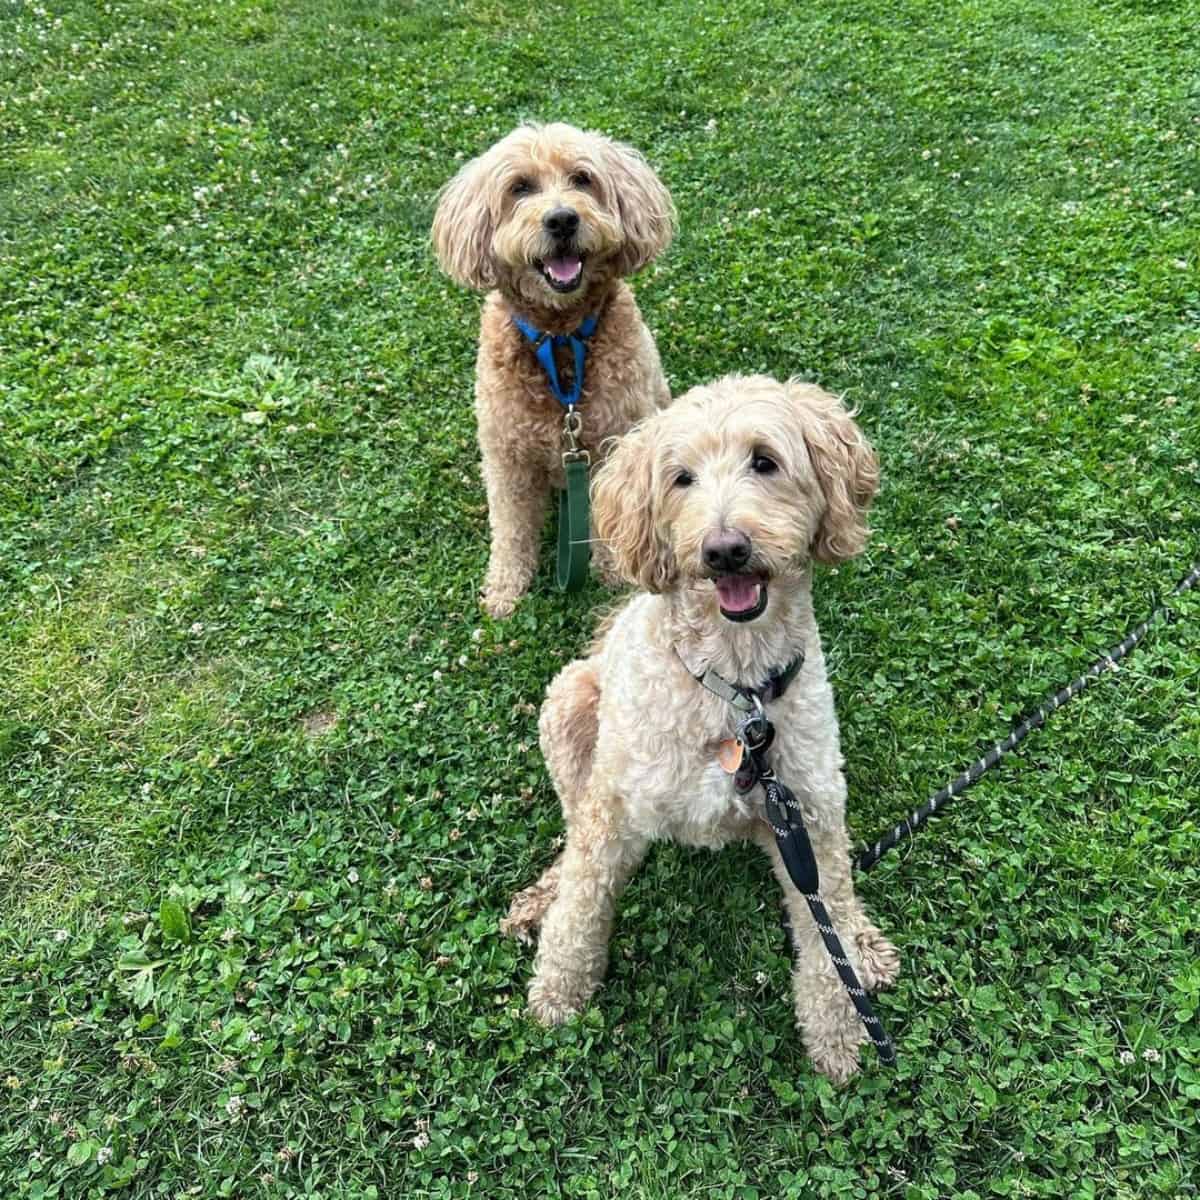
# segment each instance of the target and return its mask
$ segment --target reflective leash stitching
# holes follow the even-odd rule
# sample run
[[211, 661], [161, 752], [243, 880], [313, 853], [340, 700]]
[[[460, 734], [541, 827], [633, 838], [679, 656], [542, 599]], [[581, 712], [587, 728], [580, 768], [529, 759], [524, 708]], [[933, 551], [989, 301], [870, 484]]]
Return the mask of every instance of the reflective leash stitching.
[[[778, 781], [770, 767], [764, 766], [758, 779], [765, 793], [767, 819], [790, 877], [805, 900], [829, 958], [869, 1037], [885, 1065], [895, 1065], [896, 1054], [894, 1046], [882, 1022], [875, 1013], [865, 989], [858, 978], [820, 895], [818, 870], [798, 801], [788, 788]], [[750, 753], [759, 754], [765, 752], [765, 745]]]
[[[917, 832], [952, 799], [968, 789], [1035, 730], [1041, 727], [1052, 713], [1080, 694], [1105, 671], [1112, 670], [1144, 637], [1151, 628], [1172, 611], [1165, 602], [1157, 607], [1119, 643], [1100, 657], [1081, 675], [1065, 687], [1046, 697], [1034, 712], [1023, 719], [1003, 741], [997, 743], [952, 781], [933, 795], [928, 801], [862, 851], [854, 862], [858, 870], [864, 872], [872, 870], [884, 855]], [[1200, 582], [1200, 561], [1168, 594], [1173, 596], [1181, 594]]]

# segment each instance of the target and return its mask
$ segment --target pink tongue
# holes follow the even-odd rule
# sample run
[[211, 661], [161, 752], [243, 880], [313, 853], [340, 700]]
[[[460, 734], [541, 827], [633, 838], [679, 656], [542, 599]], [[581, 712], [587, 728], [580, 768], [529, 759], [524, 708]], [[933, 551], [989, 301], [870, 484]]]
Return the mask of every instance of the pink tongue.
[[716, 580], [715, 584], [721, 608], [728, 612], [742, 612], [752, 608], [758, 603], [760, 583], [756, 578], [745, 576], [724, 576]]
[[564, 257], [546, 260], [544, 264], [548, 272], [555, 281], [562, 283], [570, 282], [578, 275], [582, 261], [573, 255]]

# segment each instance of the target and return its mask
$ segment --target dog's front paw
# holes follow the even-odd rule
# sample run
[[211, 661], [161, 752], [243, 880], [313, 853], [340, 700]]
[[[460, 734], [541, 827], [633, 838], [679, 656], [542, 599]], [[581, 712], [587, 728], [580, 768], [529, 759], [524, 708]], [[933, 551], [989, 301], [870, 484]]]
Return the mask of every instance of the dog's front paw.
[[846, 1084], [859, 1070], [860, 1060], [858, 1045], [852, 1046], [832, 1047], [818, 1051], [810, 1050], [810, 1057], [814, 1067], [817, 1071], [831, 1080], [834, 1085], [840, 1087]]
[[807, 980], [797, 976], [796, 1006], [795, 1010], [797, 1027], [815, 1069], [840, 1087], [858, 1072], [860, 1063], [860, 1045], [869, 1040], [865, 1029], [849, 998], [836, 980], [821, 977]]
[[525, 944], [532, 944], [547, 912], [557, 895], [558, 872], [556, 863], [545, 874], [541, 880], [515, 895], [505, 918], [500, 921], [499, 928], [503, 935], [512, 937]]
[[496, 589], [485, 588], [481, 598], [481, 604], [484, 610], [492, 617], [498, 619], [504, 619], [511, 616], [520, 598], [520, 594]]
[[528, 1009], [531, 1016], [542, 1025], [549, 1027], [560, 1025], [579, 1014], [587, 1004], [587, 995], [572, 989], [563, 989], [552, 986], [540, 977], [535, 977], [530, 984], [528, 992]]
[[873, 992], [890, 987], [897, 981], [900, 969], [900, 952], [876, 927], [872, 926], [857, 932], [855, 939], [862, 970], [862, 982], [867, 991]]

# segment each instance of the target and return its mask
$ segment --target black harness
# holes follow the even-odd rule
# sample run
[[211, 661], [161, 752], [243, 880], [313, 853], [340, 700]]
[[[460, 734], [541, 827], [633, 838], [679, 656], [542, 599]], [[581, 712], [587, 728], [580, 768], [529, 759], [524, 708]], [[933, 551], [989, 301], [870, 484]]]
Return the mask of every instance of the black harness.
[[781, 697], [804, 663], [803, 649], [787, 666], [773, 671], [760, 687], [747, 687], [727, 681], [710, 667], [701, 673], [689, 672], [702, 686], [725, 701], [742, 714], [735, 733], [740, 756], [734, 771], [734, 788], [742, 796], [757, 786], [763, 789], [765, 818], [772, 830], [789, 877], [805, 899], [827, 953], [883, 1063], [895, 1064], [895, 1051], [890, 1038], [875, 1013], [838, 936], [819, 893], [820, 883], [818, 866], [803, 819], [801, 807], [793, 792], [777, 778], [766, 756], [775, 736], [775, 727], [765, 713], [765, 704]]

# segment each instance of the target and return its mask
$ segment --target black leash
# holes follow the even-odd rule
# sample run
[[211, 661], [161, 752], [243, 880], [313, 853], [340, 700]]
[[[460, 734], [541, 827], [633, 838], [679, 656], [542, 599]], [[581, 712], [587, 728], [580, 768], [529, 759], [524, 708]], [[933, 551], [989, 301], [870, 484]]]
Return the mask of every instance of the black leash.
[[764, 702], [779, 698], [804, 663], [803, 650], [786, 668], [772, 672], [766, 683], [756, 688], [734, 685], [709, 668], [701, 674], [690, 673], [708, 690], [726, 701], [743, 715], [736, 732], [736, 763], [721, 765], [733, 773], [735, 790], [742, 796], [758, 785], [763, 789], [766, 819], [775, 836], [777, 846], [791, 880], [805, 900], [828, 955], [882, 1062], [889, 1065], [895, 1064], [895, 1049], [853, 968], [820, 895], [819, 869], [803, 819], [801, 807], [793, 792], [778, 779], [766, 757], [776, 731], [765, 712]]
[[[1041, 727], [1052, 713], [1080, 694], [1106, 670], [1112, 670], [1144, 637], [1149, 630], [1172, 611], [1165, 602], [1157, 607], [1119, 643], [1099, 658], [1080, 676], [1065, 687], [1045, 698], [1039, 707], [1021, 721], [1004, 740], [995, 744], [961, 774], [936, 793], [924, 804], [862, 851], [854, 865], [862, 872], [870, 871], [884, 855], [917, 832], [952, 799], [965, 791], [1035, 730]], [[1180, 595], [1200, 582], [1200, 562], [1168, 594]]]

